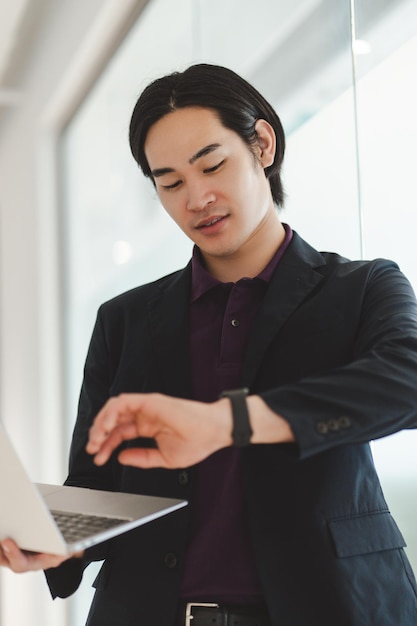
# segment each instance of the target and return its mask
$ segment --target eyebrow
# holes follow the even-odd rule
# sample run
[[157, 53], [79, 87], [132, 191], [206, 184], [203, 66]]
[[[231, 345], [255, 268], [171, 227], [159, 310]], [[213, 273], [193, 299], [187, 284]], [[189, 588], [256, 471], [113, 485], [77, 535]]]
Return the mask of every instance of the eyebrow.
[[[220, 147], [220, 144], [214, 143], [206, 146], [201, 149], [192, 156], [189, 160], [189, 164], [193, 164], [199, 159], [214, 151]], [[155, 178], [162, 176], [168, 173], [173, 173], [175, 170], [169, 167], [162, 168], [158, 168], [151, 171], [152, 176]]]

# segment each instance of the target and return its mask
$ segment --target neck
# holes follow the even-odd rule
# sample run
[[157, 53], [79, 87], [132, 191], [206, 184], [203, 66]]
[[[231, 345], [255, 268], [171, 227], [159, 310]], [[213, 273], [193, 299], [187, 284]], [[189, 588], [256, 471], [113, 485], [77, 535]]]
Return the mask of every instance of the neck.
[[285, 239], [285, 230], [278, 217], [267, 225], [262, 237], [254, 236], [249, 240], [240, 248], [231, 254], [217, 257], [208, 257], [204, 255], [207, 270], [216, 278], [222, 282], [236, 282], [242, 278], [254, 278], [265, 268]]

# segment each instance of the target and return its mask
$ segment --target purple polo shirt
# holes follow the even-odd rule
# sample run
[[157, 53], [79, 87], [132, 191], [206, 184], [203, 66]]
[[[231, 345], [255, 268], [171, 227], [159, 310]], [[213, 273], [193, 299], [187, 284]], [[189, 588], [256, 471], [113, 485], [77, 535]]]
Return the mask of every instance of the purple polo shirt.
[[[196, 470], [190, 535], [180, 596], [187, 601], [217, 602], [235, 604], [246, 604], [259, 601], [263, 595], [256, 571], [244, 506], [241, 464], [241, 451], [236, 448], [226, 448], [219, 451], [198, 465]], [[284, 241], [263, 271], [255, 279], [243, 278], [235, 283], [221, 283], [206, 271], [198, 248], [194, 248], [192, 263], [192, 282], [190, 312], [190, 351], [193, 381], [194, 399], [210, 402], [216, 400], [222, 391], [241, 387], [241, 371], [246, 344], [252, 324], [273, 273], [291, 240], [292, 232], [289, 226], [284, 225], [286, 232]]]

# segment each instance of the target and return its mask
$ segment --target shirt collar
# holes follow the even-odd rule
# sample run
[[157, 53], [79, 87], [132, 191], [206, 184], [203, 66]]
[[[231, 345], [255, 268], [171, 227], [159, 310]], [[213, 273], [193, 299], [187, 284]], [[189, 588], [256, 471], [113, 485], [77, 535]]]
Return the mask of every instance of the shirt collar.
[[[195, 302], [200, 297], [211, 289], [225, 283], [223, 283], [214, 277], [206, 270], [201, 252], [197, 246], [194, 245], [192, 259], [192, 275], [191, 298], [191, 302]], [[283, 224], [285, 231], [285, 237], [282, 243], [264, 269], [254, 278], [269, 284], [272, 277], [273, 273], [291, 241], [293, 234], [291, 227], [287, 224]]]

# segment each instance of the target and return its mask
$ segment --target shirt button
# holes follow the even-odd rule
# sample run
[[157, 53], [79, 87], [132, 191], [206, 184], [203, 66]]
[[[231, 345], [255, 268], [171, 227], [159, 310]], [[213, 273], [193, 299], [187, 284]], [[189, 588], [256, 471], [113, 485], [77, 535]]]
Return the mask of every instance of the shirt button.
[[238, 327], [240, 325], [240, 321], [236, 319], [234, 319], [231, 321], [231, 325], [234, 327]]
[[183, 470], [179, 472], [178, 477], [179, 484], [182, 486], [186, 486], [188, 484], [189, 480], [188, 472], [185, 470]]
[[166, 568], [172, 569], [176, 567], [177, 563], [177, 559], [176, 555], [172, 553], [167, 553], [164, 560]]

